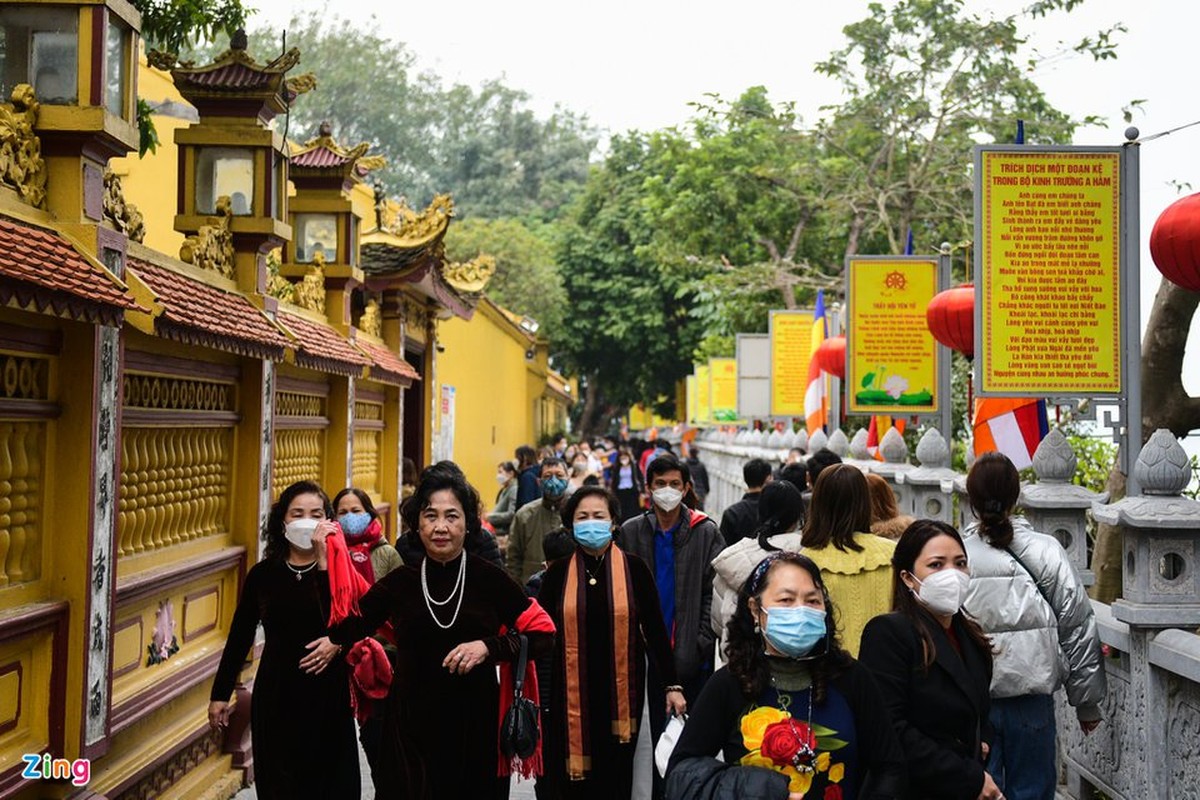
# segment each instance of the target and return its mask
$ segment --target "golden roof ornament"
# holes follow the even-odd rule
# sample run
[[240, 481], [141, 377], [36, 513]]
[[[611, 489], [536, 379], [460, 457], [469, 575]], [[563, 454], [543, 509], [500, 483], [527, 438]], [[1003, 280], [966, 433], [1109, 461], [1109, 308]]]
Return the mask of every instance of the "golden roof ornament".
[[103, 218], [111, 223], [116, 230], [125, 234], [129, 239], [143, 243], [146, 234], [143, 216], [136, 206], [125, 201], [121, 179], [110, 169], [106, 167], [103, 180]]
[[450, 194], [440, 194], [435, 196], [428, 207], [421, 212], [415, 212], [403, 198], [398, 201], [387, 200], [379, 206], [379, 224], [380, 228], [402, 239], [417, 242], [428, 241], [444, 233], [454, 215], [454, 204]]
[[269, 252], [266, 258], [267, 272], [267, 279], [266, 294], [282, 301], [295, 304], [295, 287], [293, 283], [285, 278], [280, 273], [282, 262], [281, 249], [275, 248]]
[[0, 182], [16, 190], [25, 202], [39, 208], [45, 208], [46, 196], [47, 170], [41, 154], [40, 140], [34, 129], [40, 107], [32, 86], [22, 83], [14, 87], [8, 103], [0, 103]]
[[375, 299], [371, 299], [366, 302], [364, 310], [359, 320], [357, 328], [365, 333], [377, 338], [380, 338], [382, 334], [382, 325], [381, 310], [379, 302]]
[[230, 196], [223, 195], [218, 198], [215, 215], [208, 217], [208, 223], [200, 226], [197, 233], [186, 238], [180, 249], [180, 260], [214, 272], [229, 279], [234, 279], [234, 261], [235, 253], [230, 225], [232, 214]]
[[482, 254], [468, 262], [458, 262], [447, 264], [443, 269], [443, 276], [453, 289], [462, 294], [475, 295], [482, 293], [485, 287], [496, 271], [496, 261], [493, 256]]
[[313, 257], [312, 263], [301, 282], [295, 286], [295, 303], [303, 308], [324, 314], [326, 298], [324, 280], [324, 270], [325, 260], [323, 252], [318, 250]]
[[293, 147], [290, 160], [293, 170], [310, 170], [322, 172], [343, 172], [347, 175], [360, 179], [372, 170], [379, 169], [386, 165], [386, 160], [380, 155], [366, 155], [370, 149], [370, 143], [362, 143], [352, 148], [345, 147], [338, 143], [332, 134], [332, 124], [328, 121], [323, 121], [319, 128], [318, 135], [301, 145]]

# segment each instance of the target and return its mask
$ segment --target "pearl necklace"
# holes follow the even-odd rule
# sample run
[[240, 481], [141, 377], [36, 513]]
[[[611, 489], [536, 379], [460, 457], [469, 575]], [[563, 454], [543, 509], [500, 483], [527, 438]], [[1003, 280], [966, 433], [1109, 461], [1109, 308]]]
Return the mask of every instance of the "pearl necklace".
[[[453, 627], [458, 617], [465, 591], [465, 575], [466, 555], [464, 552], [461, 556], [460, 566], [456, 582], [451, 592], [445, 600], [439, 601], [432, 597], [429, 590], [427, 578], [427, 569], [428, 555], [421, 563], [421, 585], [427, 608], [433, 620], [441, 629], [446, 630]], [[453, 616], [448, 624], [443, 624], [438, 618], [434, 610], [435, 605], [441, 607], [445, 606], [451, 602], [457, 593], [458, 599]]]
[[289, 569], [293, 572], [297, 581], [302, 580], [302, 576], [312, 570], [316, 566], [317, 562], [315, 560], [303, 568], [297, 568], [289, 562], [285, 561], [285, 563]]

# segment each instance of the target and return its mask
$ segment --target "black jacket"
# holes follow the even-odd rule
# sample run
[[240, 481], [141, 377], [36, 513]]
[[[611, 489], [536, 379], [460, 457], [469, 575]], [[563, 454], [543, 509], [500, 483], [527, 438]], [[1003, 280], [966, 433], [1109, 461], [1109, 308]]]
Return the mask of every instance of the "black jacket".
[[720, 526], [720, 530], [726, 546], [730, 546], [742, 539], [752, 536], [758, 527], [758, 509], [761, 492], [745, 493], [741, 500], [729, 506], [722, 514]]
[[[757, 767], [739, 766], [733, 759], [740, 757], [730, 748], [740, 748], [741, 736], [738, 722], [749, 706], [736, 679], [726, 666], [714, 675], [690, 710], [691, 715], [680, 736], [668, 767], [666, 800], [712, 799], [756, 797], [785, 799], [788, 795], [787, 780], [779, 773]], [[860, 760], [861, 787], [855, 800], [893, 800], [904, 796], [905, 768], [901, 748], [891, 728], [880, 690], [870, 670], [852, 661], [847, 670], [831, 683], [843, 695], [854, 717], [856, 742]], [[715, 761], [711, 757], [722, 751], [730, 763]], [[771, 775], [783, 778], [782, 783], [768, 779]]]
[[[866, 626], [862, 638], [859, 660], [873, 671], [883, 693], [909, 767], [910, 798], [945, 800], [975, 800], [982, 788], [985, 776], [980, 743], [989, 741], [992, 733], [988, 723], [992, 657], [971, 639], [960, 614], [951, 623], [962, 648], [961, 658], [943, 629], [932, 616], [917, 622], [903, 614], [895, 612], [873, 618]], [[917, 624], [925, 625], [932, 636], [936, 651], [935, 662], [926, 669]]]
[[693, 488], [696, 494], [702, 499], [706, 497], [710, 491], [709, 477], [705, 465], [698, 459], [688, 458], [686, 462], [692, 477]]
[[528, 503], [541, 497], [540, 466], [535, 464], [520, 472], [518, 479], [518, 489], [515, 508], [519, 509]]

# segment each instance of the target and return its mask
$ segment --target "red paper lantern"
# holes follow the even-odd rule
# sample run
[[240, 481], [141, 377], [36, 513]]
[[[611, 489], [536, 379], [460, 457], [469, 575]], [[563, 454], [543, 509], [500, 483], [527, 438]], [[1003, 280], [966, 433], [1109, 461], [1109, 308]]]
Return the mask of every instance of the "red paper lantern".
[[1200, 291], [1200, 194], [1194, 194], [1174, 202], [1164, 210], [1154, 225], [1150, 239], [1150, 250], [1153, 261], [1166, 279], [1189, 291]]
[[974, 309], [975, 291], [972, 284], [966, 284], [938, 293], [927, 306], [927, 323], [930, 331], [938, 342], [972, 359], [974, 352]]
[[846, 338], [841, 335], [824, 340], [819, 346], [816, 352], [817, 363], [823, 371], [841, 379], [845, 377], [846, 351]]

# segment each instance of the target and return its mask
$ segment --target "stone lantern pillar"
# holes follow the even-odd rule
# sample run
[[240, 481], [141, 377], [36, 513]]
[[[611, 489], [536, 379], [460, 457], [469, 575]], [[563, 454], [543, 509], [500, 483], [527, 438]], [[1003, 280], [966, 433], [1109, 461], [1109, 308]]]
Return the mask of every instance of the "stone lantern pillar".
[[945, 439], [937, 428], [929, 428], [919, 441], [916, 452], [920, 467], [896, 474], [897, 484], [907, 487], [912, 501], [911, 513], [919, 517], [933, 519], [952, 524], [953, 512], [952, 496], [943, 492], [943, 481], [959, 476], [950, 466], [951, 454]]
[[880, 449], [885, 461], [873, 463], [869, 469], [887, 480], [895, 493], [898, 507], [901, 513], [913, 513], [913, 503], [911, 487], [899, 483], [897, 479], [901, 473], [911, 471], [914, 467], [908, 463], [908, 450], [902, 435], [893, 427], [888, 430], [880, 444]]
[[1066, 550], [1072, 564], [1087, 587], [1095, 583], [1095, 573], [1089, 569], [1087, 546], [1087, 512], [1096, 503], [1105, 503], [1108, 498], [1108, 493], [1097, 493], [1071, 483], [1077, 467], [1077, 458], [1065, 436], [1057, 429], [1052, 429], [1039, 445], [1033, 457], [1033, 468], [1038, 480], [1022, 488], [1020, 499], [1026, 518], [1036, 530], [1054, 536]]
[[[1173, 734], [1194, 739], [1194, 732], [1176, 726], [1180, 718], [1168, 719], [1165, 712], [1182, 683], [1152, 664], [1172, 655], [1171, 648], [1155, 640], [1171, 640], [1165, 628], [1193, 629], [1200, 624], [1200, 503], [1181, 496], [1191, 477], [1188, 458], [1170, 430], [1158, 429], [1142, 449], [1133, 470], [1144, 495], [1126, 498], [1111, 505], [1094, 504], [1093, 516], [1100, 522], [1124, 527], [1123, 597], [1112, 604], [1112, 617], [1129, 625], [1128, 660], [1128, 688], [1123, 692], [1125, 721], [1132, 725], [1134, 733], [1119, 740], [1126, 751], [1120, 757], [1121, 770], [1129, 770], [1129, 785], [1137, 788], [1138, 797], [1163, 798], [1177, 795], [1182, 785], [1195, 786], [1194, 782], [1174, 784], [1176, 764], [1171, 763], [1171, 751], [1195, 745], [1169, 741]], [[1066, 745], [1075, 749], [1085, 746], [1073, 730]], [[1186, 675], [1187, 657], [1180, 660]]]

